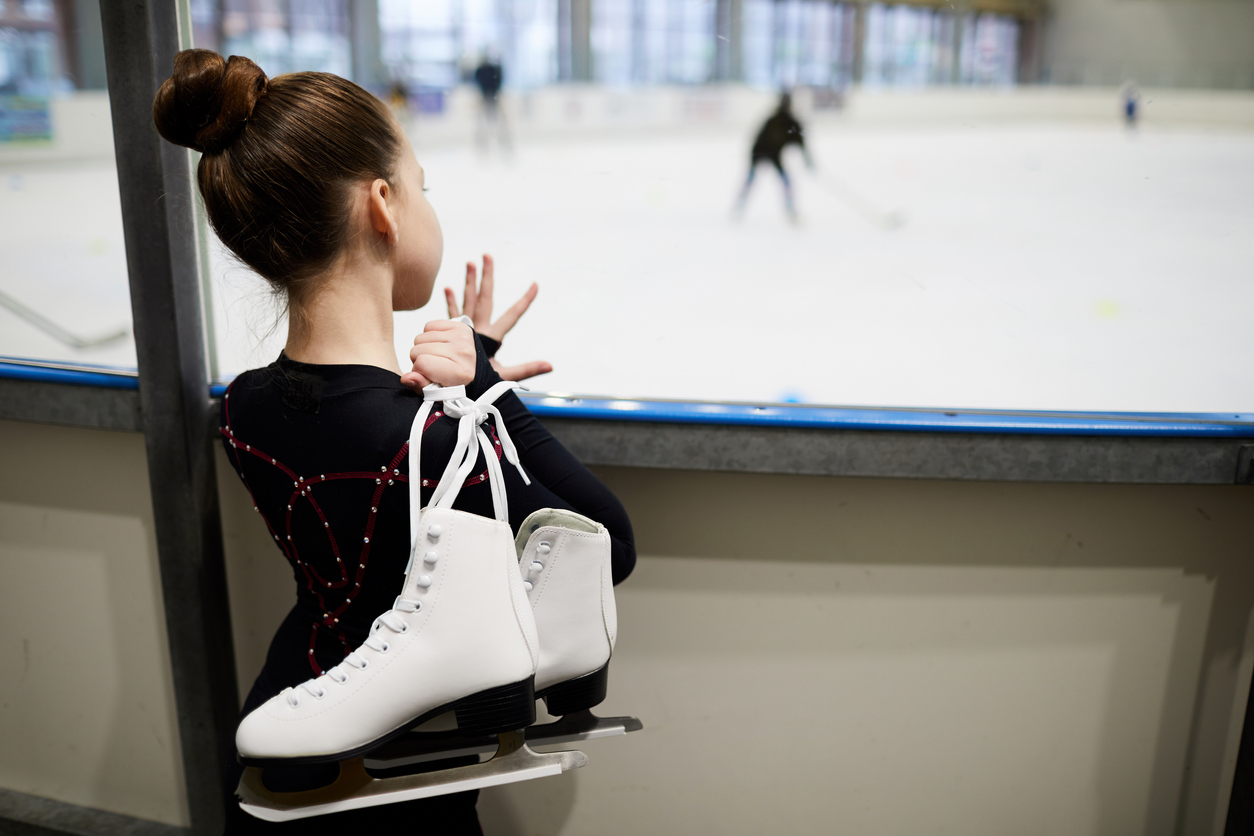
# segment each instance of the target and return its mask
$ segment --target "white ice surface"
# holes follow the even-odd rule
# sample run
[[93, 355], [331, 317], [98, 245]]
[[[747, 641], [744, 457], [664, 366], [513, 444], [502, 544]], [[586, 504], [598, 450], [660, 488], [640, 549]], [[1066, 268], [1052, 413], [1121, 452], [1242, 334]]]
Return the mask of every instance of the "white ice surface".
[[[850, 131], [817, 124], [810, 139], [820, 171], [884, 210], [901, 210], [907, 223], [892, 233], [876, 227], [790, 157], [802, 221], [796, 228], [785, 220], [778, 177], [762, 167], [744, 219], [733, 222], [730, 210], [745, 171], [746, 138], [726, 133], [611, 138], [522, 146], [509, 161], [470, 150], [416, 146], [445, 235], [445, 259], [431, 305], [396, 317], [400, 356], [426, 320], [445, 315], [440, 287], [461, 287], [465, 261], [487, 251], [497, 257], [498, 310], [538, 280], [541, 295], [501, 351], [504, 363], [547, 358], [556, 370], [530, 383], [537, 390], [700, 400], [797, 400], [830, 404], [1234, 413], [1254, 408], [1254, 134], [1203, 130], [1150, 130], [1131, 137], [1116, 126], [1036, 125]], [[20, 174], [20, 187], [0, 183], [0, 288], [86, 335], [107, 330], [127, 318], [125, 272], [112, 169]], [[283, 339], [260, 279], [216, 256], [213, 273], [221, 373], [227, 375], [273, 359]], [[46, 356], [97, 362], [134, 363], [134, 346], [72, 353], [0, 310], [0, 354]]]

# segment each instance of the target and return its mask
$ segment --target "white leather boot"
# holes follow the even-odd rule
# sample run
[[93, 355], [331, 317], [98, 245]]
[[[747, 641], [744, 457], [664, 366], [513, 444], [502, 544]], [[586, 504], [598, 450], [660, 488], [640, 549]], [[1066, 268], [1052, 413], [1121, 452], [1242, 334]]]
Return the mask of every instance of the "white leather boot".
[[[548, 712], [562, 719], [526, 728], [527, 743], [550, 745], [617, 736], [642, 729], [642, 723], [635, 717], [596, 717], [590, 710], [605, 699], [608, 680], [608, 663], [614, 648], [617, 630], [615, 598], [612, 583], [609, 533], [596, 522], [570, 511], [543, 508], [526, 518], [515, 541], [520, 565], [516, 568], [531, 604], [539, 639], [539, 664], [535, 681], [536, 697], [545, 699]], [[445, 715], [372, 752], [364, 764], [371, 769], [391, 769], [468, 754], [487, 754], [498, 750], [496, 741], [469, 733]]]
[[[517, 467], [517, 456], [492, 401], [510, 385], [500, 383], [476, 402], [466, 400], [462, 386], [445, 389], [430, 387], [411, 431], [410, 448], [412, 550], [403, 588], [393, 608], [376, 618], [367, 641], [324, 675], [277, 695], [245, 717], [237, 732], [236, 743], [242, 762], [248, 765], [315, 763], [351, 758], [389, 740], [418, 723], [452, 709], [460, 729], [477, 734], [491, 734], [524, 728], [535, 720], [533, 680], [539, 652], [534, 618], [520, 577], [498, 460], [481, 426], [489, 413], [497, 415], [497, 431], [507, 459]], [[460, 419], [458, 445], [428, 508], [420, 510], [419, 473], [422, 429], [434, 401], [444, 401], [446, 414]], [[486, 450], [497, 520], [451, 509], [454, 497], [477, 460], [478, 448]]]
[[557, 717], [593, 707], [605, 699], [609, 661], [616, 638], [617, 620], [612, 578], [609, 534], [603, 526], [574, 512], [557, 509], [543, 509], [530, 515], [523, 523], [516, 539], [520, 572], [535, 619], [539, 640], [539, 661], [535, 683], [536, 697], [545, 699], [547, 710]]

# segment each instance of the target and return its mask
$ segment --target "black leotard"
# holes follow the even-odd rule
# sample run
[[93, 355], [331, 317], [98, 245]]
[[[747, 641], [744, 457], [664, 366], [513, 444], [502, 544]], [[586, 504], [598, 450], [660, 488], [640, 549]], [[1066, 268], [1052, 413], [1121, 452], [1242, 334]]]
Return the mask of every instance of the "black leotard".
[[[243, 373], [232, 383], [222, 401], [221, 430], [226, 452], [281, 552], [291, 564], [297, 585], [297, 601], [272, 640], [265, 664], [245, 702], [241, 717], [284, 689], [295, 686], [337, 664], [366, 638], [372, 620], [389, 608], [401, 588], [409, 547], [407, 438], [423, 397], [400, 383], [397, 373], [369, 365], [304, 365], [282, 356], [268, 367]], [[510, 522], [515, 532], [530, 512], [547, 507], [570, 509], [602, 523], [609, 530], [614, 583], [629, 575], [636, 561], [632, 531], [626, 512], [612, 493], [557, 442], [511, 391], [496, 401], [532, 484], [526, 486], [513, 466], [504, 466]], [[357, 824], [423, 820], [449, 814], [448, 832], [475, 832], [474, 792], [297, 822], [291, 825], [346, 823]], [[456, 423], [436, 410], [423, 437], [424, 503], [448, 460], [456, 434]], [[493, 514], [489, 484], [479, 479], [486, 467], [482, 454], [453, 507], [489, 517]], [[473, 399], [501, 380], [487, 360], [498, 343], [477, 335], [478, 370], [466, 393]], [[281, 832], [243, 813], [228, 799], [228, 832]], [[227, 777], [231, 790], [239, 772]]]

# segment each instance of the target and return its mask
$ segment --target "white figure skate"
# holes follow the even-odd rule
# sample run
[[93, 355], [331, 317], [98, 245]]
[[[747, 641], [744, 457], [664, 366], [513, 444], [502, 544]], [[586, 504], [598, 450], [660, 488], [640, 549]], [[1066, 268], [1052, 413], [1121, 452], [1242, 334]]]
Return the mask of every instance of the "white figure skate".
[[[535, 621], [517, 565], [500, 465], [482, 423], [494, 414], [504, 456], [523, 472], [493, 400], [515, 384], [503, 381], [475, 402], [465, 398], [464, 387], [429, 387], [411, 430], [409, 453], [412, 547], [403, 588], [393, 608], [377, 618], [364, 644], [323, 675], [276, 696], [243, 719], [235, 738], [241, 761], [248, 766], [237, 790], [243, 810], [265, 820], [280, 821], [485, 787], [559, 773], [588, 763], [582, 752], [535, 753], [526, 747], [522, 730], [535, 720], [534, 676], [540, 656]], [[404, 734], [410, 728], [451, 711], [462, 734], [500, 736], [492, 747], [498, 756], [484, 763], [416, 775], [377, 779], [368, 775], [361, 756]], [[434, 402], [459, 421], [456, 447], [427, 509], [421, 509], [419, 488], [421, 434]], [[341, 762], [339, 779], [327, 787], [301, 792], [274, 792], [265, 786], [260, 767], [336, 762]], [[450, 508], [478, 457], [475, 441], [485, 451], [496, 519], [484, 518]]]
[[[549, 713], [561, 718], [553, 723], [530, 726], [526, 731], [526, 742], [534, 744], [556, 744], [620, 735], [643, 728], [635, 717], [598, 718], [590, 710], [606, 698], [609, 664], [616, 638], [617, 622], [611, 571], [609, 534], [601, 524], [573, 512], [559, 509], [543, 509], [533, 513], [523, 522], [516, 540], [520, 572], [539, 632], [539, 662], [535, 683], [536, 698], [544, 699]], [[497, 748], [490, 738], [467, 731], [458, 720], [456, 730], [432, 731], [432, 726], [412, 732], [372, 752], [365, 764], [373, 769], [392, 768], [462, 755], [489, 753]]]

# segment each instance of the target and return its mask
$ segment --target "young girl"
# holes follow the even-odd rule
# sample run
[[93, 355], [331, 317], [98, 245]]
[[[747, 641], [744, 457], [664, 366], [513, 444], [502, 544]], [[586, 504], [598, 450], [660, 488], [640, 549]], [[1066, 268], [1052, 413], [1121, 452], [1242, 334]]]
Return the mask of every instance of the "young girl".
[[[408, 474], [404, 448], [426, 384], [464, 385], [474, 399], [501, 379], [491, 355], [535, 294], [534, 286], [502, 319], [490, 323], [493, 262], [485, 255], [482, 289], [477, 290], [474, 266], [468, 264], [465, 306], [479, 333], [455, 321], [434, 321], [414, 340], [411, 369], [401, 374], [393, 348], [393, 311], [419, 309], [429, 301], [442, 256], [441, 227], [423, 193], [423, 172], [404, 133], [384, 104], [348, 80], [324, 73], [294, 73], [270, 79], [249, 59], [190, 49], [179, 54], [154, 103], [154, 122], [165, 140], [202, 152], [197, 178], [211, 225], [228, 248], [287, 297], [289, 327], [286, 347], [274, 363], [238, 376], [222, 399], [221, 430], [227, 454], [275, 543], [293, 567], [297, 603], [277, 630], [264, 665], [243, 706], [242, 717], [275, 695], [328, 670], [364, 641], [372, 622], [395, 598], [409, 553], [408, 494], [420, 474]], [[543, 428], [513, 393], [496, 401], [531, 482], [526, 486], [513, 467], [504, 467], [510, 522], [515, 531], [530, 512], [547, 507], [572, 510], [602, 523], [610, 531], [614, 583], [629, 575], [635, 559], [630, 522], [617, 499]], [[392, 824], [431, 833], [480, 833], [473, 792], [277, 825], [243, 815], [232, 796], [225, 799], [228, 833], [298, 829], [303, 833]], [[454, 444], [455, 424], [448, 418], [437, 420], [423, 436], [423, 462], [442, 473]], [[472, 475], [453, 506], [460, 510], [492, 516], [490, 485]], [[545, 369], [537, 364], [503, 371], [516, 380]], [[292, 781], [317, 784], [317, 775], [295, 774]], [[239, 771], [227, 777], [228, 793], [238, 781]], [[456, 315], [455, 296], [448, 292], [450, 315]], [[424, 504], [433, 488], [422, 482]], [[486, 469], [481, 455], [474, 474]]]

